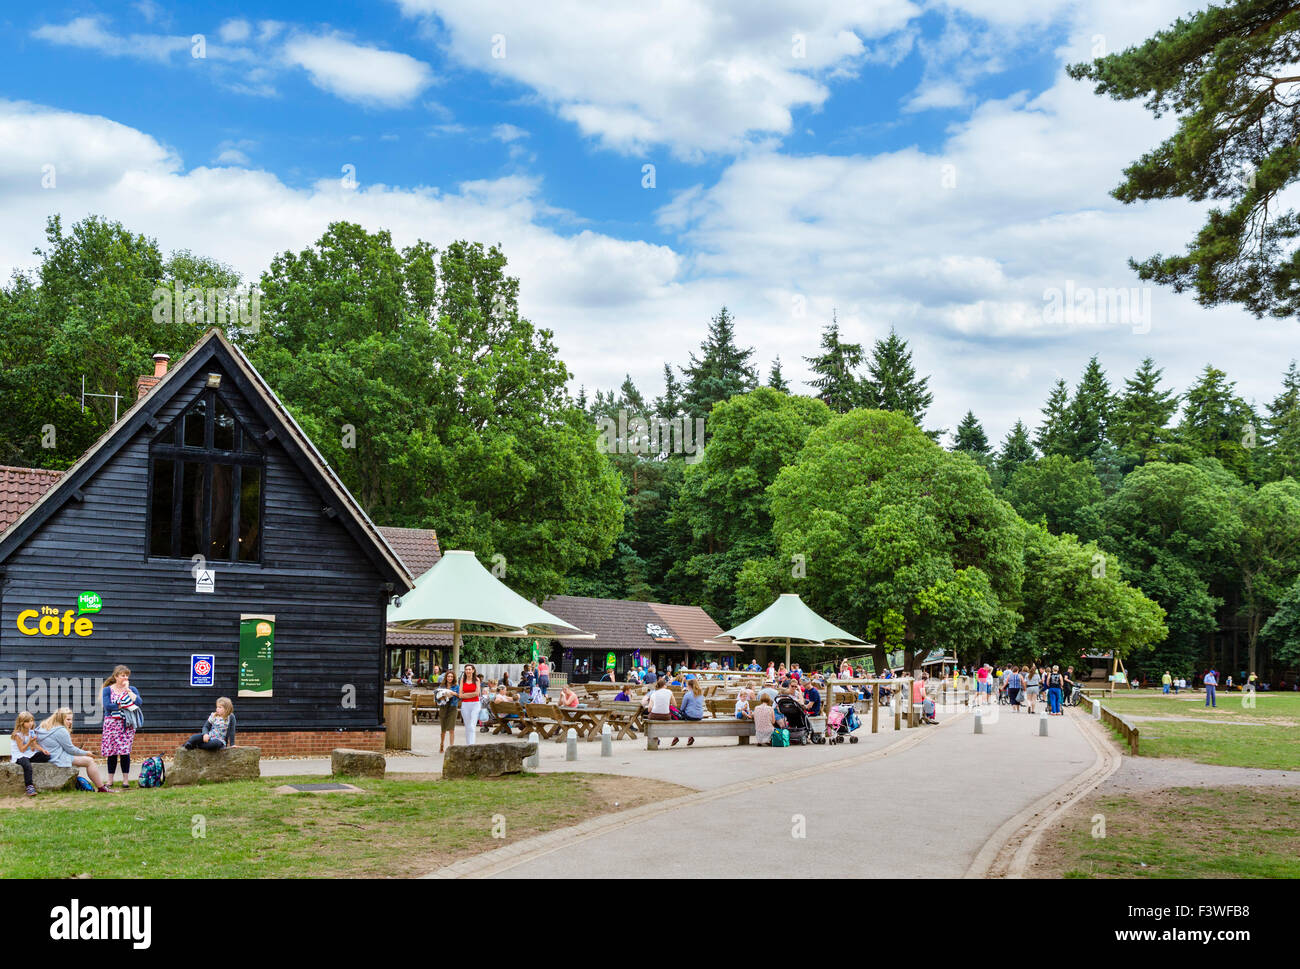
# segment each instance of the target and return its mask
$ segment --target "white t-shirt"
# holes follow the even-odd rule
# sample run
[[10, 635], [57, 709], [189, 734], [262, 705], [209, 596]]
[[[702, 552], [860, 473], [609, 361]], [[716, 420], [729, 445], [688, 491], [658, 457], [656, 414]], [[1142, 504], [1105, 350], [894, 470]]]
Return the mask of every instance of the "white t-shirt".
[[747, 698], [742, 697], [737, 699], [735, 704], [734, 713], [737, 715], [750, 712], [749, 702]]
[[670, 707], [673, 700], [673, 694], [671, 690], [666, 687], [665, 688], [652, 691], [650, 695], [652, 714], [666, 714], [670, 713]]
[[16, 763], [20, 758], [29, 757], [38, 751], [31, 743], [34, 738], [32, 732], [24, 736], [24, 740], [28, 743], [29, 749], [24, 752], [19, 749], [17, 741], [13, 739], [12, 734], [10, 739], [11, 753], [10, 755], [11, 763]]

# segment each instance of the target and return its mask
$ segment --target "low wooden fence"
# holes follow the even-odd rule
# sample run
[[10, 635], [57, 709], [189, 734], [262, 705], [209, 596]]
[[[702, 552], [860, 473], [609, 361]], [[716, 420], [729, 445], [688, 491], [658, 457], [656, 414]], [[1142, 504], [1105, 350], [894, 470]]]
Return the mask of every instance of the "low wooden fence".
[[1094, 716], [1098, 707], [1100, 708], [1100, 719], [1119, 733], [1127, 744], [1131, 755], [1135, 756], [1139, 755], [1139, 748], [1140, 730], [1138, 726], [1105, 706], [1100, 699], [1084, 694], [1083, 698], [1092, 705]]

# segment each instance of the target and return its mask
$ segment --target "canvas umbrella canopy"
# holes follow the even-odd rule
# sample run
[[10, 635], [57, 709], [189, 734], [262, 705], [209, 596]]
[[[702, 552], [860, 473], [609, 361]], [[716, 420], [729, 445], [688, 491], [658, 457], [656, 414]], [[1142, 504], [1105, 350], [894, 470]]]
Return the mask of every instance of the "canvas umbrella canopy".
[[804, 645], [867, 645], [864, 641], [848, 633], [824, 619], [806, 605], [796, 593], [781, 594], [775, 602], [751, 619], [719, 635], [715, 640], [730, 639], [737, 645], [785, 645], [785, 665], [790, 666], [790, 649], [792, 642]]
[[433, 633], [451, 632], [453, 645], [451, 668], [458, 671], [461, 640], [464, 635], [519, 638], [540, 637], [560, 639], [595, 639], [594, 634], [586, 633], [543, 609], [512, 590], [488, 571], [471, 550], [450, 550], [431, 568], [416, 580], [415, 589], [389, 604], [386, 621], [403, 628], [424, 630]]

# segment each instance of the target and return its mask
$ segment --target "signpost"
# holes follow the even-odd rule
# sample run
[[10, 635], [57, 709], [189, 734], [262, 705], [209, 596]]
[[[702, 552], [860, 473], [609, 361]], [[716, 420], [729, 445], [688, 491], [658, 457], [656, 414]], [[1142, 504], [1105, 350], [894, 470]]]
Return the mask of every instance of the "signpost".
[[242, 614], [240, 618], [238, 690], [238, 697], [271, 697], [273, 693], [273, 671], [275, 616]]

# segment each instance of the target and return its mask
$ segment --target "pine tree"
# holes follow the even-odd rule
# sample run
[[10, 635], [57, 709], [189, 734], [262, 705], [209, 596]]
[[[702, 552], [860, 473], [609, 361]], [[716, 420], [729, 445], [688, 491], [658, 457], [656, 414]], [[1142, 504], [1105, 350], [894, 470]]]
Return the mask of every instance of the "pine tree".
[[1098, 361], [1097, 356], [1093, 356], [1086, 367], [1068, 409], [1067, 453], [1076, 460], [1091, 458], [1096, 450], [1107, 440], [1107, 429], [1113, 407], [1113, 400], [1107, 378]]
[[1068, 423], [1069, 397], [1068, 386], [1064, 379], [1057, 379], [1042, 412], [1044, 418], [1033, 441], [1043, 456], [1067, 453], [1069, 442], [1069, 428]]
[[783, 376], [779, 354], [773, 361], [769, 375], [768, 386], [773, 389], [785, 393], [789, 393], [789, 387]]
[[1021, 420], [1017, 420], [1005, 439], [997, 456], [995, 466], [1003, 483], [1009, 481], [1017, 469], [1024, 464], [1035, 460], [1036, 455], [1026, 427]]
[[724, 305], [710, 323], [708, 335], [701, 345], [699, 359], [693, 352], [690, 356], [690, 364], [682, 370], [685, 381], [682, 404], [686, 417], [707, 417], [714, 403], [753, 389], [759, 384], [755, 369], [749, 362], [754, 349], [738, 347], [735, 341], [734, 318]]
[[669, 365], [665, 363], [663, 368], [664, 376], [664, 394], [655, 400], [656, 416], [667, 419], [678, 416], [681, 408], [682, 392], [682, 387]]
[[1261, 423], [1250, 406], [1235, 393], [1235, 382], [1228, 380], [1226, 373], [1208, 364], [1198, 381], [1185, 395], [1183, 415], [1177, 430], [1177, 440], [1197, 454], [1217, 459], [1244, 481], [1249, 479], [1251, 468], [1251, 452], [1258, 444]]
[[1292, 360], [1283, 380], [1283, 391], [1267, 405], [1268, 416], [1264, 418], [1263, 450], [1269, 480], [1278, 480], [1289, 476], [1300, 480], [1300, 375], [1297, 371], [1296, 361]]
[[928, 390], [928, 376], [918, 379], [907, 342], [899, 337], [891, 326], [889, 338], [875, 342], [866, 375], [861, 382], [861, 406], [904, 413], [919, 427], [934, 396]]
[[1164, 372], [1156, 368], [1153, 359], [1147, 356], [1131, 378], [1125, 380], [1125, 388], [1115, 404], [1109, 435], [1120, 452], [1134, 462], [1142, 463], [1153, 458], [1159, 446], [1169, 439], [1168, 424], [1177, 409], [1178, 400], [1174, 392], [1159, 388]]
[[972, 411], [968, 410], [957, 427], [952, 451], [966, 453], [980, 461], [988, 457], [991, 451], [985, 430]]
[[822, 352], [816, 356], [804, 358], [817, 377], [807, 383], [819, 392], [817, 396], [835, 413], [845, 413], [854, 407], [860, 394], [859, 379], [854, 372], [861, 364], [864, 356], [861, 344], [841, 342], [837, 318], [833, 315], [833, 319], [823, 332], [820, 347]]
[[581, 385], [576, 400], [576, 406], [582, 411], [587, 412], [588, 408], [588, 404], [587, 395], [585, 389], [585, 385]]

